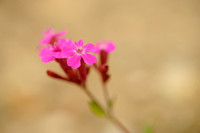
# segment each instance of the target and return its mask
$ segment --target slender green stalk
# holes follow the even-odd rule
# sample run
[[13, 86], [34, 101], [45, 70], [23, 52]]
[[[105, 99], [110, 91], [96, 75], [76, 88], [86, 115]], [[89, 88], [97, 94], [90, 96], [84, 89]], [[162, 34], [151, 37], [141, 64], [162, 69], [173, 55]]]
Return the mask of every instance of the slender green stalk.
[[84, 87], [83, 90], [90, 99], [96, 103], [104, 110], [105, 110], [101, 104], [91, 92], [91, 91], [88, 90], [87, 87]]
[[130, 133], [124, 125], [113, 115], [112, 111], [112, 107], [110, 107], [110, 102], [112, 102], [109, 96], [109, 93], [105, 83], [103, 83], [103, 92], [104, 96], [107, 106], [107, 112], [109, 117], [109, 121], [110, 119], [112, 123], [113, 121], [113, 125], [114, 124], [120, 128], [123, 132], [124, 133]]
[[120, 128], [123, 133], [130, 133], [128, 129], [114, 116], [112, 115], [110, 118], [111, 122], [117, 126], [119, 128]]
[[[130, 133], [124, 125], [112, 114], [111, 113], [110, 111], [109, 113], [109, 99], [110, 101], [109, 97], [108, 92], [106, 88], [104, 88], [105, 93], [104, 91], [105, 98], [107, 105], [108, 109], [107, 107], [107, 113], [106, 118], [107, 118], [120, 129], [122, 129], [120, 130], [124, 133]], [[99, 102], [93, 94], [89, 91], [85, 85], [84, 85], [82, 89], [90, 99], [96, 103], [106, 112], [106, 109], [104, 109], [100, 102]]]
[[108, 112], [106, 113], [110, 113], [110, 104], [109, 106], [110, 99], [108, 90], [105, 83], [103, 83], [103, 93], [106, 104], [107, 107], [106, 108]]

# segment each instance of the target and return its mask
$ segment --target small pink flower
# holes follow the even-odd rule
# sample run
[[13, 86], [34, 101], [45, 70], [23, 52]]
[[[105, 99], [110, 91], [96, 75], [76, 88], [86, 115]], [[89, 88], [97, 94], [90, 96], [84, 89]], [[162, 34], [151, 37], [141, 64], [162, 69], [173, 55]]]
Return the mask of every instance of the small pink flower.
[[96, 50], [97, 49], [95, 53], [97, 53], [97, 54], [101, 52], [103, 50], [108, 53], [109, 53], [113, 52], [116, 48], [116, 46], [113, 42], [109, 41], [110, 42], [98, 42], [96, 46]]
[[48, 44], [53, 44], [58, 41], [58, 37], [63, 36], [67, 35], [66, 34], [66, 31], [63, 30], [63, 31], [56, 33], [53, 28], [51, 28], [47, 30], [43, 33], [44, 39], [42, 40], [40, 40], [39, 44], [43, 45]]
[[42, 62], [47, 63], [54, 60], [54, 59], [59, 58], [63, 58], [61, 55], [61, 54], [63, 47], [65, 47], [73, 43], [73, 41], [71, 40], [61, 39], [57, 42], [59, 43], [55, 42], [54, 45], [49, 45], [46, 47], [41, 49], [39, 56], [41, 57]]
[[78, 69], [76, 68], [80, 67], [81, 63], [81, 59], [83, 59], [86, 64], [93, 65], [97, 60], [95, 56], [91, 54], [87, 53], [90, 52], [95, 52], [96, 50], [95, 46], [93, 44], [89, 43], [84, 46], [83, 45], [83, 40], [78, 40], [80, 41], [73, 43], [75, 44], [72, 44], [67, 47], [63, 47], [62, 53], [62, 57], [68, 58], [67, 63], [67, 64], [75, 69]]

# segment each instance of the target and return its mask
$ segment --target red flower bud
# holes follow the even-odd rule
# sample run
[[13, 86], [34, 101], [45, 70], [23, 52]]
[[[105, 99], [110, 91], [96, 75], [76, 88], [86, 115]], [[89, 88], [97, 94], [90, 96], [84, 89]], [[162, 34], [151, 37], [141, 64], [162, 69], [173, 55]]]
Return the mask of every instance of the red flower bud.
[[58, 79], [66, 80], [68, 79], [50, 70], [47, 70], [47, 74], [51, 77]]

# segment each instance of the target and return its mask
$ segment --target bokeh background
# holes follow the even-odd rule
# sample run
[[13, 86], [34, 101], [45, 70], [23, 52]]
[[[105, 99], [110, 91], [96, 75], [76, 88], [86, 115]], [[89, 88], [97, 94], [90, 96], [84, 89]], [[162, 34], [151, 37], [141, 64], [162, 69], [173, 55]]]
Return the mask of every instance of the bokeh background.
[[[68, 33], [66, 38], [71, 38], [75, 40], [84, 39], [85, 43], [89, 42], [95, 43], [101, 40], [113, 40], [117, 46], [116, 52], [112, 53], [109, 59], [111, 79], [109, 82], [108, 87], [112, 97], [116, 98], [115, 108], [115, 113], [119, 118], [129, 129], [133, 133], [143, 133], [145, 125], [151, 125], [156, 133], [200, 133], [200, 127], [200, 44], [200, 0], [83, 0], [0, 0], [0, 91], [0, 133], [120, 133], [120, 131], [107, 120], [93, 115], [88, 107], [89, 100], [83, 92], [75, 85], [52, 79], [46, 75], [46, 70], [49, 69], [62, 73], [58, 65], [54, 62], [46, 64], [41, 62], [38, 56], [38, 41], [42, 38], [41, 33], [49, 27], [53, 27], [58, 31], [65, 29]], [[96, 71], [92, 69], [88, 81], [88, 85], [90, 89], [97, 97], [103, 101], [102, 96], [100, 78]]]

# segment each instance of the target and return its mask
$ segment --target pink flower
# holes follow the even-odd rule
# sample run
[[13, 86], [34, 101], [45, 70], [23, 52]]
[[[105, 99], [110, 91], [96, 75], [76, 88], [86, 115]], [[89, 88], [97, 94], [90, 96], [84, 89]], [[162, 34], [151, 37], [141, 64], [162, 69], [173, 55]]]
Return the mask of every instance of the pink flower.
[[66, 31], [63, 31], [56, 33], [53, 28], [51, 28], [47, 30], [43, 33], [44, 39], [42, 40], [40, 40], [39, 44], [43, 45], [48, 44], [53, 44], [59, 40], [57, 39], [61, 36], [65, 36], [66, 35]]
[[83, 40], [79, 40], [79, 41], [74, 43], [74, 44], [69, 45], [68, 47], [64, 47], [62, 51], [62, 57], [68, 58], [67, 63], [67, 64], [75, 69], [78, 69], [76, 68], [80, 67], [81, 63], [81, 59], [83, 59], [86, 64], [93, 65], [97, 60], [95, 56], [91, 54], [87, 53], [90, 52], [95, 52], [96, 50], [95, 46], [93, 44], [89, 43], [84, 46], [83, 45]]
[[59, 58], [63, 58], [61, 55], [61, 54], [63, 47], [65, 47], [73, 43], [73, 41], [71, 40], [61, 39], [57, 42], [59, 43], [55, 42], [54, 45], [49, 45], [46, 47], [41, 49], [39, 56], [41, 57], [42, 62], [47, 63], [54, 60], [54, 59]]
[[96, 46], [96, 50], [97, 49], [95, 53], [97, 53], [97, 54], [101, 52], [102, 50], [108, 53], [109, 53], [113, 52], [116, 48], [116, 45], [112, 42], [111, 41], [107, 42], [106, 41], [104, 42], [98, 42]]

